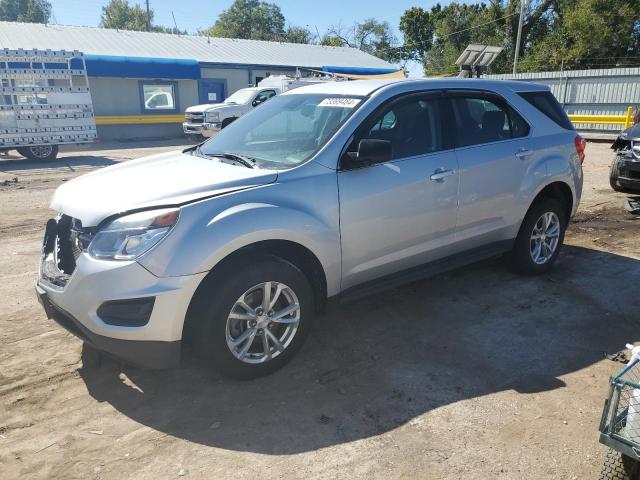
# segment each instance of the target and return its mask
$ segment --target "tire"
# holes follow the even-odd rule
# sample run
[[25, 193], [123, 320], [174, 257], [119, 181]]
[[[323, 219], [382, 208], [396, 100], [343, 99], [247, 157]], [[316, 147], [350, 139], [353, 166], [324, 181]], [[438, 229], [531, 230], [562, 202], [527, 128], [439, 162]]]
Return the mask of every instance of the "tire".
[[58, 145], [43, 145], [39, 146], [22, 147], [17, 149], [18, 153], [23, 156], [31, 160], [36, 161], [52, 161], [57, 157], [58, 149]]
[[[567, 223], [566, 212], [563, 204], [554, 198], [541, 198], [531, 206], [521, 226], [513, 248], [509, 256], [509, 261], [513, 269], [520, 273], [532, 275], [545, 273], [551, 269], [562, 247]], [[554, 247], [547, 250], [545, 246], [539, 251], [547, 254], [543, 257], [541, 252], [538, 263], [534, 260], [533, 243], [534, 227], [537, 232], [543, 223], [542, 215], [555, 214], [554, 224], [557, 222], [558, 228], [557, 236], [552, 237], [550, 233], [544, 232], [545, 236], [540, 241]], [[555, 243], [553, 238], [558, 239]]]
[[625, 192], [624, 188], [618, 185], [619, 167], [619, 157], [616, 157], [613, 162], [610, 168], [610, 174], [609, 179], [611, 188], [615, 191], [620, 192]]
[[639, 477], [639, 465], [637, 461], [612, 449], [608, 449], [604, 459], [603, 465], [598, 480], [637, 480]]
[[[305, 274], [294, 265], [278, 257], [267, 255], [259, 255], [232, 262], [208, 278], [198, 291], [194, 311], [194, 335], [192, 340], [196, 353], [212, 367], [227, 377], [244, 380], [252, 379], [273, 373], [285, 365], [303, 344], [313, 324], [316, 309], [313, 291]], [[299, 317], [297, 323], [270, 322], [266, 315], [243, 319], [229, 318], [232, 314], [250, 317], [249, 310], [239, 306], [239, 300], [244, 297], [245, 303], [259, 314], [265, 289], [264, 282], [270, 282], [273, 301], [279, 302], [273, 309], [276, 313], [297, 304], [300, 309], [280, 321], [290, 322], [293, 317]], [[256, 332], [254, 336], [234, 348], [228, 343], [252, 331]], [[288, 290], [282, 290], [277, 300], [275, 297], [276, 285], [284, 285]], [[248, 350], [243, 361], [239, 356], [246, 346]], [[274, 336], [280, 342], [281, 350], [276, 347]], [[267, 342], [269, 349], [264, 348], [265, 337]], [[271, 355], [259, 355], [267, 351]]]

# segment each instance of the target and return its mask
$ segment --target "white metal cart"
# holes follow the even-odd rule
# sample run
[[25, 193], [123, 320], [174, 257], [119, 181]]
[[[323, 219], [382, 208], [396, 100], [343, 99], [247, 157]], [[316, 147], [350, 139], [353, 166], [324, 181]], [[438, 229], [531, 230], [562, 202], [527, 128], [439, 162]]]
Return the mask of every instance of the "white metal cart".
[[82, 53], [77, 51], [27, 50], [0, 49], [0, 151], [17, 150], [21, 155], [34, 160], [50, 160], [56, 157], [59, 145], [93, 142], [97, 137], [95, 119], [84, 58]]

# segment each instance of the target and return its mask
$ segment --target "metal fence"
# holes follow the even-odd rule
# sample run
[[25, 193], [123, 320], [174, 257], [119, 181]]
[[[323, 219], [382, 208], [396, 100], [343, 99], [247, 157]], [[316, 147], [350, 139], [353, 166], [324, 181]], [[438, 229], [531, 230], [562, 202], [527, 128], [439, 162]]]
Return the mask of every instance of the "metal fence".
[[[549, 86], [552, 92], [565, 109], [578, 129], [590, 133], [614, 134], [622, 130], [629, 121], [628, 106], [635, 108], [640, 104], [640, 68], [617, 68], [613, 69], [581, 70], [491, 75], [486, 75], [485, 78], [498, 79], [510, 79], [545, 84]], [[586, 123], [598, 119], [599, 123]]]

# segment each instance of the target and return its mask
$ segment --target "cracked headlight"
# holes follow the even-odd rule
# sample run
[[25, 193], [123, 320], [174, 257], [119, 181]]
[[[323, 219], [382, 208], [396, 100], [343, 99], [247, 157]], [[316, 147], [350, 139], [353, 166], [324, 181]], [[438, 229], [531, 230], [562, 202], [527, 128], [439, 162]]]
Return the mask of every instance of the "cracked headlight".
[[215, 111], [211, 112], [206, 112], [205, 115], [205, 121], [208, 123], [218, 122], [220, 118], [220, 116], [219, 112]]
[[179, 216], [179, 208], [150, 210], [123, 216], [115, 219], [97, 232], [88, 247], [88, 253], [96, 259], [117, 260], [129, 260], [134, 259], [147, 252], [165, 237], [176, 223]]

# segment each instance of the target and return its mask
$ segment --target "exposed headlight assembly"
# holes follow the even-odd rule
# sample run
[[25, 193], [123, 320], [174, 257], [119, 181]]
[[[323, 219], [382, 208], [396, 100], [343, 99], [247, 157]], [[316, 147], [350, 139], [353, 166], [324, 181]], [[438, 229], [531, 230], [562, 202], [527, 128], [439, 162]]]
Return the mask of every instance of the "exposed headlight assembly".
[[205, 120], [207, 123], [218, 122], [220, 118], [220, 116], [219, 112], [215, 111], [211, 112], [206, 112], [205, 115]]
[[162, 209], [150, 210], [132, 214], [117, 218], [97, 232], [88, 247], [88, 253], [96, 259], [117, 260], [132, 260], [147, 252], [166, 236], [178, 220], [180, 211], [177, 207], [169, 209]]

